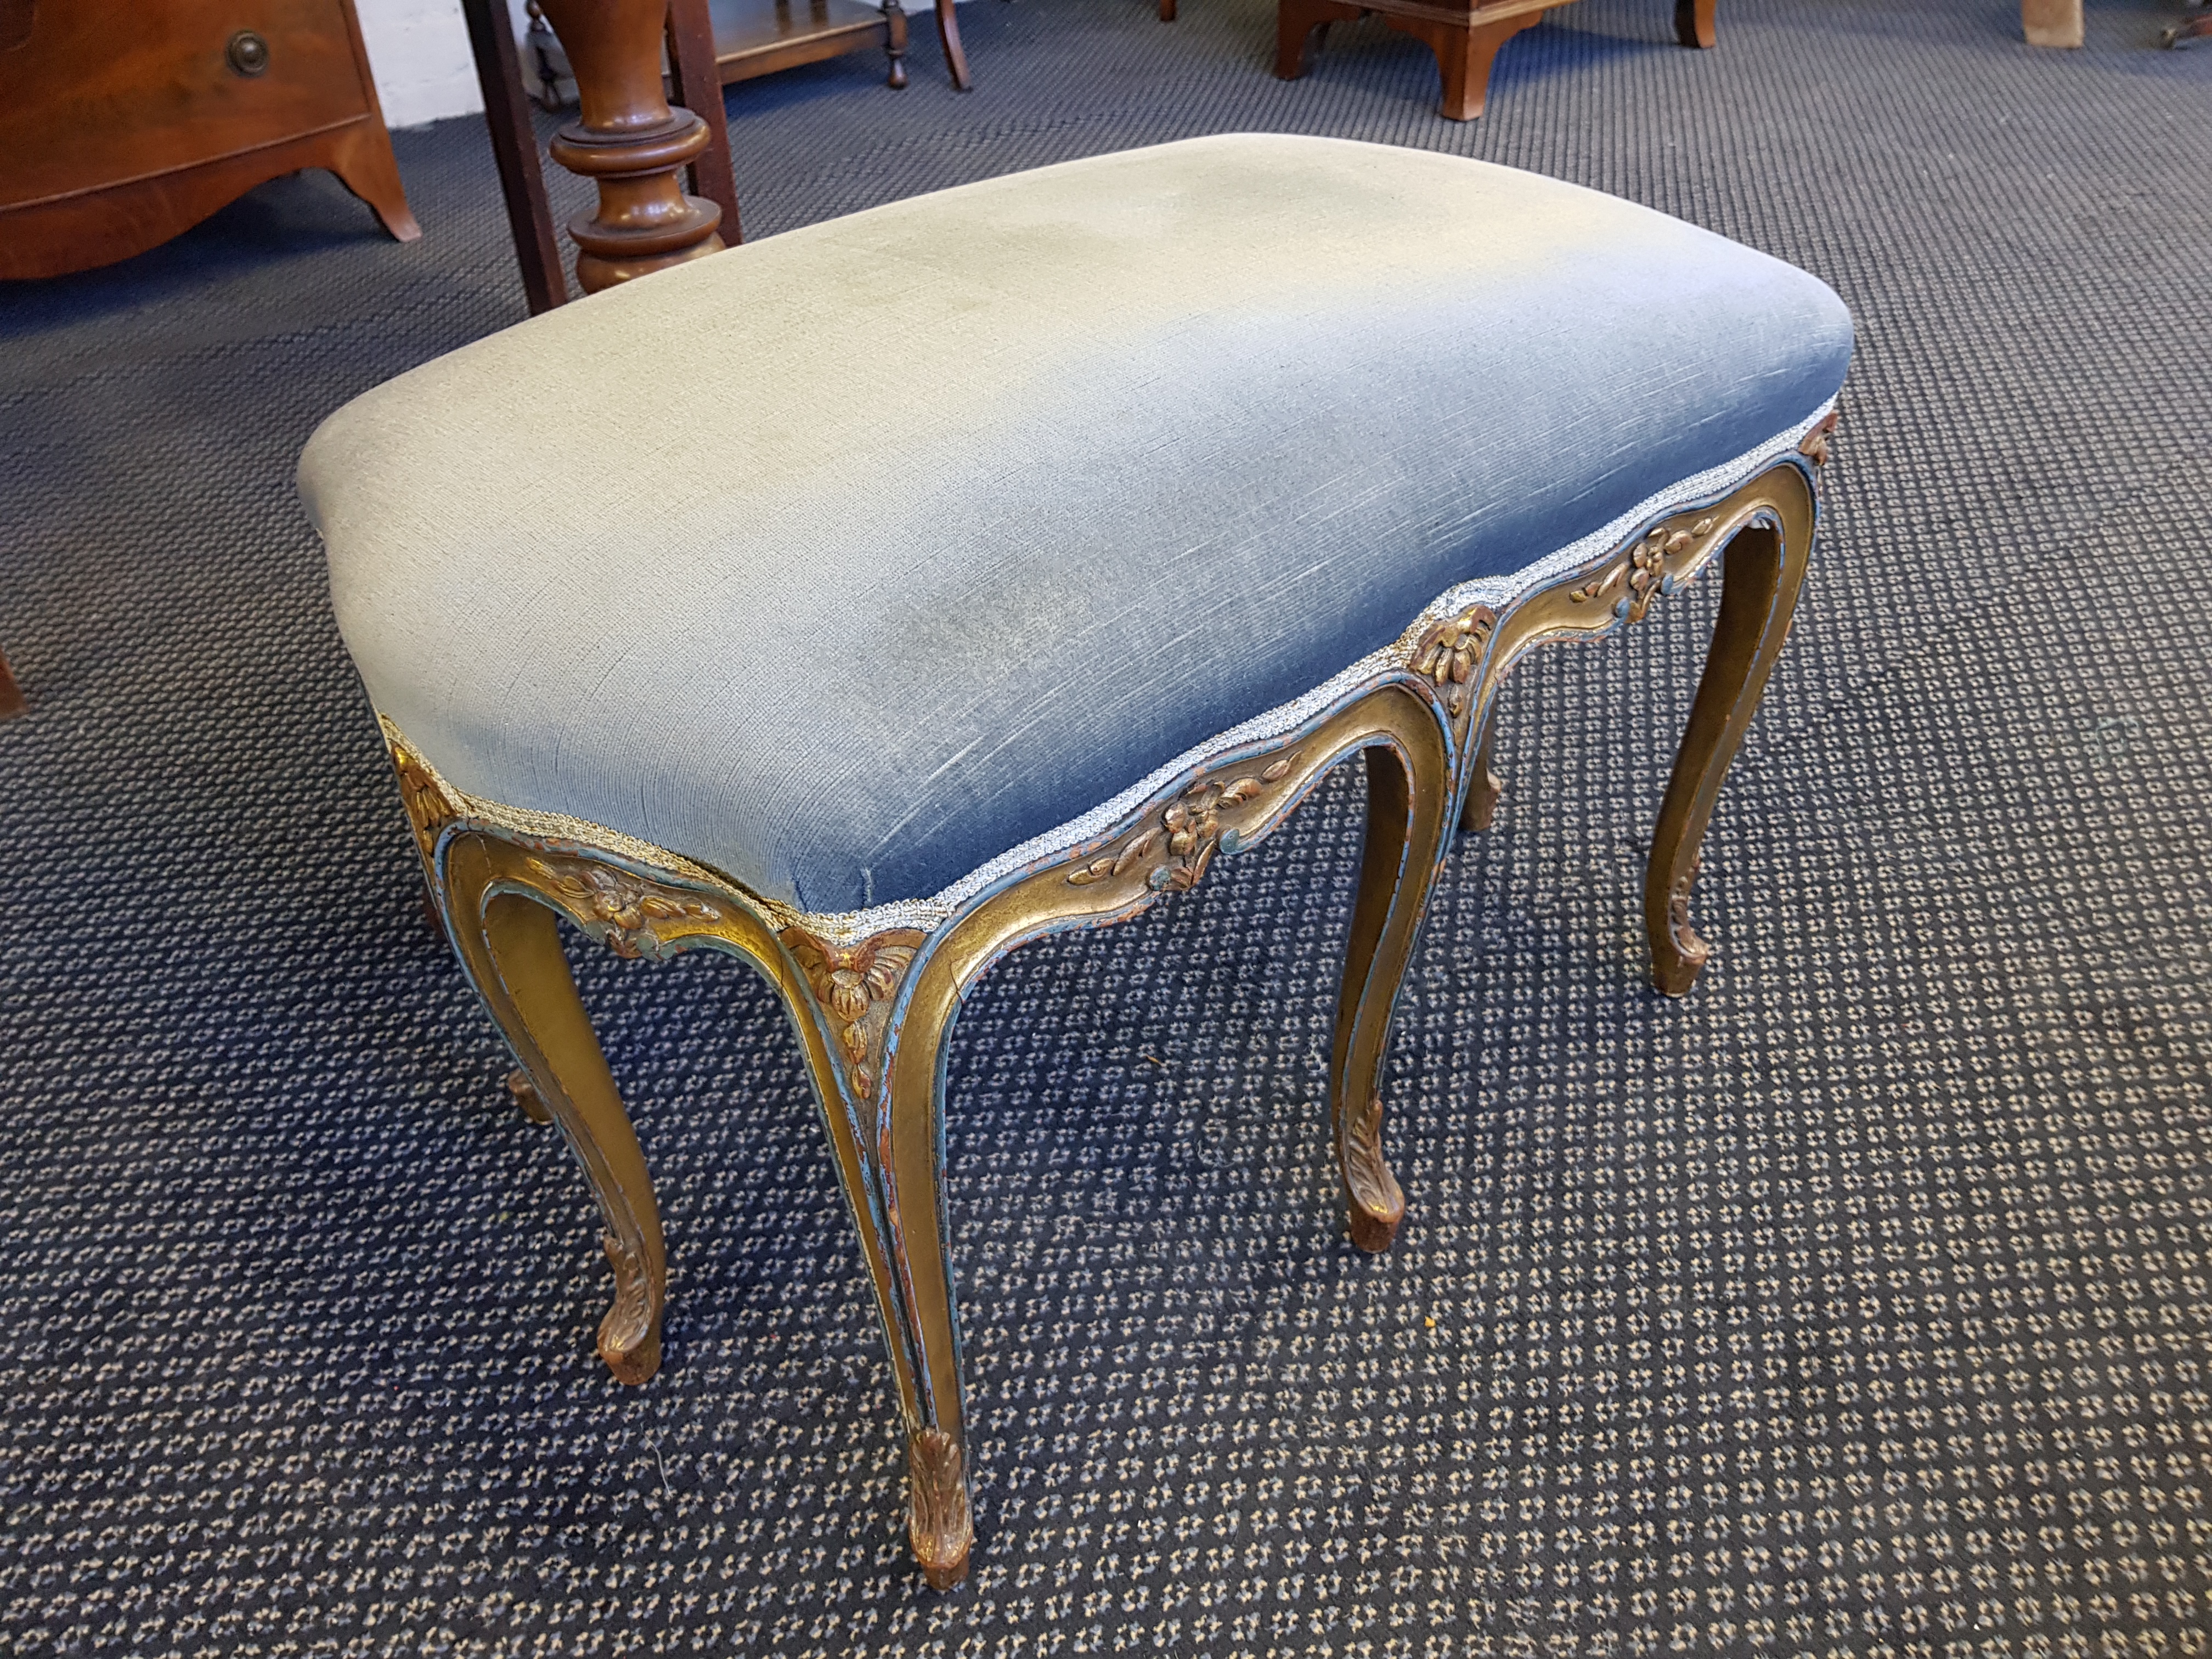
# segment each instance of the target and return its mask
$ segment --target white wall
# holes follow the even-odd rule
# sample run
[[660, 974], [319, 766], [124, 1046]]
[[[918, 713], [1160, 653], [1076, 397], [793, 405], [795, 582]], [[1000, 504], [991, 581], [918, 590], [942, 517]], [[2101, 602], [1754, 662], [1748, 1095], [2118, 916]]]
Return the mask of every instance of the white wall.
[[[393, 128], [419, 125], [447, 117], [476, 113], [483, 107], [466, 28], [458, 0], [356, 0], [356, 9], [386, 124]], [[527, 20], [521, 0], [509, 0], [520, 34]]]
[[[356, 0], [357, 13], [387, 125], [394, 128], [419, 125], [446, 118], [477, 112], [483, 108], [467, 33], [458, 0]], [[519, 39], [528, 25], [524, 0], [507, 0]], [[927, 9], [932, 0], [902, 0], [908, 10]]]

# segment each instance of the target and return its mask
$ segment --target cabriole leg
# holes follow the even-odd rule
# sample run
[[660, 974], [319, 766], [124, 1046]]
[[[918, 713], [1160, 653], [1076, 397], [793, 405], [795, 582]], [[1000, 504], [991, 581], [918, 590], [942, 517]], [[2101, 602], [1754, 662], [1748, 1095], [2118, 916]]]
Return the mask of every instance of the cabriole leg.
[[475, 986], [520, 1061], [535, 1095], [558, 1123], [584, 1169], [607, 1225], [604, 1245], [617, 1280], [616, 1299], [599, 1326], [597, 1351], [618, 1381], [638, 1385], [652, 1378], [660, 1361], [660, 1319], [665, 1296], [665, 1246], [643, 1155], [574, 982], [561, 943], [554, 912], [538, 901], [515, 892], [488, 892], [493, 872], [479, 842], [463, 836], [446, 854], [447, 923]]
[[1365, 750], [1368, 808], [1361, 876], [1347, 945], [1334, 1047], [1332, 1119], [1352, 1239], [1362, 1249], [1376, 1253], [1389, 1247], [1405, 1212], [1404, 1196], [1382, 1157], [1381, 1085], [1392, 1013], [1437, 866], [1447, 824], [1452, 780], [1441, 738], [1408, 755], [1392, 746]]
[[1738, 532], [1725, 551], [1723, 598], [1707, 662], [1658, 819], [1647, 876], [1644, 906], [1655, 988], [1672, 997], [1687, 993], [1710, 956], [1710, 948], [1689, 925], [1689, 896], [1697, 875], [1702, 840], [1725, 775], [1741, 742], [1786, 637], [1804, 575], [1812, 530], [1810, 493], [1805, 492], [1802, 512], [1787, 512], [1781, 522], [1753, 523]]
[[889, 1109], [878, 1138], [895, 1286], [884, 1298], [888, 1322], [895, 1324], [906, 1351], [900, 1370], [908, 1447], [909, 1545], [931, 1587], [948, 1589], [966, 1577], [973, 1534], [958, 1337], [942, 1188], [945, 1045], [957, 1005], [957, 988], [922, 982], [892, 1034]]
[[1486, 832], [1492, 826], [1495, 811], [1505, 785], [1492, 769], [1498, 697], [1494, 695], [1485, 711], [1459, 826], [1463, 831]]

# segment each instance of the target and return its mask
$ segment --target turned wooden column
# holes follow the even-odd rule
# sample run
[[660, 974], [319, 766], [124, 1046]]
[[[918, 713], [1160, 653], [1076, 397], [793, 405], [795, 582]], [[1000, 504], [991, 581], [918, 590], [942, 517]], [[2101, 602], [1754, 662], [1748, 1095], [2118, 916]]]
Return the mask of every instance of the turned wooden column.
[[570, 220], [569, 233], [578, 246], [577, 280], [587, 294], [723, 248], [718, 205], [683, 191], [680, 170], [711, 143], [708, 124], [692, 110], [671, 108], [663, 93], [660, 53], [668, 0], [541, 0], [543, 11], [562, 46], [578, 83], [580, 118], [562, 127], [550, 149], [562, 167], [596, 183], [599, 198], [595, 214]]

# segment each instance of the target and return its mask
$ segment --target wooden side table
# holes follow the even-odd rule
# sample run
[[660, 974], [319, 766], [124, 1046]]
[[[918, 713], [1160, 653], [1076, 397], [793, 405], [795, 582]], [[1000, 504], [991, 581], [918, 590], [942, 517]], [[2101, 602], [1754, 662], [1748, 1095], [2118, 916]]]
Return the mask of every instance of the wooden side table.
[[0, 7], [0, 278], [48, 277], [121, 260], [168, 240], [263, 181], [308, 167], [331, 170], [398, 241], [416, 238], [350, 0], [259, 0], [242, 12], [228, 0], [168, 0], [150, 7], [110, 0], [14, 0]]
[[[1279, 46], [1276, 75], [1287, 81], [1303, 77], [1330, 22], [1355, 21], [1370, 13], [1380, 16], [1386, 26], [1425, 42], [1436, 55], [1442, 82], [1441, 114], [1450, 120], [1474, 120], [1484, 112], [1489, 76], [1497, 52], [1510, 38], [1541, 21], [1547, 12], [1572, 0], [1279, 0]], [[1716, 45], [1715, 0], [1676, 0], [1676, 37], [1684, 46], [1710, 48]]]

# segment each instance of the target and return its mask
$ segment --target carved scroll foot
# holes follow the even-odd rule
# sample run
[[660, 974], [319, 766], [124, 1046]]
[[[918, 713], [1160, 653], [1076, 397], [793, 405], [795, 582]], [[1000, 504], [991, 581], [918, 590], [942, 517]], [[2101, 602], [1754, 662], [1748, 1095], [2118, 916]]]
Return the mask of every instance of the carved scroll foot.
[[972, 1518], [961, 1445], [953, 1436], [938, 1429], [925, 1429], [911, 1434], [908, 1449], [910, 1546], [929, 1586], [939, 1590], [950, 1590], [966, 1577], [973, 1537]]
[[532, 1123], [549, 1124], [555, 1120], [525, 1071], [516, 1068], [509, 1072], [505, 1080], [505, 1085], [522, 1115]]
[[1383, 1158], [1379, 1137], [1383, 1106], [1379, 1097], [1352, 1116], [1340, 1131], [1339, 1152], [1346, 1200], [1348, 1229], [1354, 1244], [1372, 1255], [1389, 1249], [1407, 1209], [1402, 1192]]
[[1674, 884], [1668, 900], [1665, 943], [1654, 945], [1652, 977], [1655, 988], [1671, 998], [1686, 995], [1712, 954], [1710, 946], [1692, 927], [1689, 915], [1689, 897], [1699, 870], [1699, 859], [1693, 854], [1689, 869]]
[[649, 1267], [640, 1251], [627, 1248], [611, 1233], [603, 1236], [603, 1247], [617, 1277], [617, 1297], [598, 1328], [597, 1352], [617, 1382], [632, 1386], [642, 1385], [655, 1375], [662, 1360], [659, 1321], [659, 1301]]

